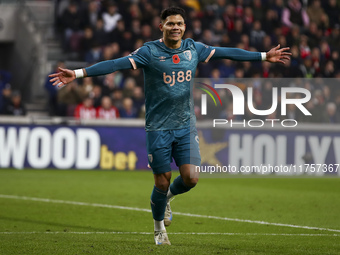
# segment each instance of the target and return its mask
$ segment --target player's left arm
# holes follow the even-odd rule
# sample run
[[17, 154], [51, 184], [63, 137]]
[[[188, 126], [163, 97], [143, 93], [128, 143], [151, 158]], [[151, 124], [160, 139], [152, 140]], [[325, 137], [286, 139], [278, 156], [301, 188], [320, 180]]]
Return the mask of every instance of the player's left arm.
[[211, 47], [214, 51], [213, 56], [212, 54], [211, 59], [230, 59], [236, 61], [267, 61], [273, 63], [280, 63], [285, 64], [284, 60], [288, 60], [291, 53], [287, 51], [291, 48], [288, 47], [280, 49], [280, 45], [276, 46], [267, 52], [252, 52], [237, 48], [217, 47]]

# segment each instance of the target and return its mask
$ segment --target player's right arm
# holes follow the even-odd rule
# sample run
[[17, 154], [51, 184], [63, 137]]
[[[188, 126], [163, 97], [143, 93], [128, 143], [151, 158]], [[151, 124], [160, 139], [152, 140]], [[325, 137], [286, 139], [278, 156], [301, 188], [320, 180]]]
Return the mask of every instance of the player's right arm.
[[150, 57], [150, 52], [149, 47], [143, 46], [132, 53], [128, 56], [112, 60], [103, 61], [86, 68], [74, 70], [59, 68], [59, 72], [49, 75], [51, 79], [50, 82], [53, 82], [53, 86], [58, 85], [59, 88], [71, 82], [77, 78], [81, 78], [89, 76], [96, 76], [105, 75], [116, 71], [133, 68], [134, 69], [141, 68], [145, 66], [149, 63]]

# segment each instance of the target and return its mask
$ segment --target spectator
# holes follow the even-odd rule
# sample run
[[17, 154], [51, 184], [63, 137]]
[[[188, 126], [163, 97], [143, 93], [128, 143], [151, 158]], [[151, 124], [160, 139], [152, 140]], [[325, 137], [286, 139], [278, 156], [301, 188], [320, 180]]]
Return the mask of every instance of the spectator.
[[266, 10], [264, 6], [262, 5], [261, 0], [253, 0], [252, 3], [252, 7], [254, 15], [254, 19], [256, 20], [263, 21], [265, 16], [265, 12]]
[[287, 43], [291, 46], [295, 45], [299, 45], [301, 40], [301, 34], [300, 27], [294, 24], [290, 31], [287, 35]]
[[115, 72], [105, 76], [105, 78], [103, 82], [103, 94], [106, 95], [110, 95], [115, 89], [120, 88], [123, 83], [123, 76], [121, 72]]
[[[130, 29], [132, 33], [134, 38], [141, 38], [141, 21], [138, 19], [133, 19], [131, 23], [131, 29]], [[157, 25], [158, 27], [159, 23], [159, 21]]]
[[140, 113], [140, 111], [145, 102], [144, 97], [144, 95], [143, 91], [141, 87], [136, 86], [133, 90], [133, 94], [132, 97], [134, 105], [139, 113]]
[[[299, 67], [301, 63], [301, 61], [299, 49], [297, 45], [293, 45], [291, 48], [291, 52], [292, 54], [290, 62], [291, 60], [291, 66], [294, 67]], [[320, 53], [319, 55], [319, 60], [320, 58]]]
[[121, 52], [123, 52], [123, 55], [126, 55], [131, 53], [130, 49], [133, 47], [134, 43], [134, 41], [132, 37], [132, 33], [129, 31], [124, 31], [120, 46]]
[[120, 110], [120, 114], [121, 118], [136, 118], [138, 115], [137, 111], [134, 106], [133, 104], [133, 100], [131, 98], [127, 97], [128, 98], [124, 98], [123, 101], [122, 108]]
[[320, 73], [321, 72], [320, 59], [320, 49], [316, 47], [312, 49], [311, 55], [312, 61], [312, 65], [315, 71], [316, 75]]
[[113, 105], [119, 109], [121, 109], [123, 106], [123, 98], [124, 100], [122, 90], [118, 89], [117, 89], [113, 91], [111, 95], [113, 103]]
[[133, 92], [136, 86], [137, 86], [136, 83], [135, 79], [131, 77], [128, 78], [124, 81], [123, 92], [124, 97], [131, 97], [133, 96]]
[[108, 96], [104, 96], [101, 101], [101, 107], [100, 105], [97, 109], [97, 118], [101, 119], [110, 120], [119, 118], [119, 112], [117, 108], [113, 106], [112, 107], [112, 102], [110, 97]]
[[141, 20], [142, 18], [142, 13], [137, 3], [131, 3], [131, 4], [128, 11], [129, 11], [129, 17], [131, 17], [131, 21], [133, 19], [137, 19]]
[[58, 90], [58, 115], [61, 116], [74, 116], [74, 111], [77, 105], [83, 101], [83, 100], [87, 95], [84, 91], [76, 82], [72, 82], [65, 87]]
[[253, 11], [250, 7], [246, 7], [244, 11], [243, 21], [244, 23], [244, 28], [247, 33], [251, 30], [254, 20]]
[[0, 114], [5, 114], [6, 112], [7, 106], [10, 104], [11, 100], [11, 95], [12, 93], [11, 86], [8, 82], [4, 87], [0, 94]]
[[327, 41], [326, 40], [322, 40], [319, 46], [320, 47], [321, 55], [321, 59], [324, 63], [325, 62], [330, 59], [331, 55], [331, 50], [329, 45]]
[[123, 36], [125, 31], [126, 31], [124, 19], [123, 21], [122, 19], [117, 21], [117, 24], [115, 28], [110, 34], [109, 39], [110, 37], [110, 42], [116, 42], [121, 46], [123, 43]]
[[326, 0], [322, 1], [324, 4], [324, 8], [329, 18], [329, 25], [331, 28], [335, 26], [336, 24], [340, 24], [340, 14], [339, 16], [340, 11], [339, 2], [336, 1], [338, 0]]
[[235, 6], [231, 4], [230, 4], [225, 7], [225, 10], [222, 16], [223, 21], [224, 19], [225, 26], [227, 30], [228, 31], [232, 31], [234, 29], [235, 15]]
[[284, 7], [284, 1], [282, 0], [275, 0], [270, 6], [271, 9], [274, 10], [277, 15], [279, 20], [281, 20], [282, 16], [282, 14]]
[[[262, 47], [263, 41], [264, 38], [266, 34], [265, 33], [261, 28], [261, 22], [257, 20], [253, 23], [253, 28], [250, 33], [250, 45], [256, 48], [256, 49], [260, 49]], [[282, 47], [284, 47], [283, 44]]]
[[266, 15], [263, 22], [262, 23], [262, 27], [265, 32], [267, 35], [271, 35], [274, 31], [275, 29], [280, 27], [281, 26], [278, 14], [275, 10], [269, 9], [268, 11], [267, 9]]
[[330, 61], [327, 61], [323, 69], [322, 73], [323, 77], [329, 78], [333, 78], [335, 74], [335, 69], [333, 61], [329, 60]]
[[103, 95], [101, 86], [97, 85], [94, 85], [92, 90], [89, 95], [93, 100], [93, 104], [95, 108], [99, 107], [101, 104], [102, 99]]
[[317, 47], [319, 42], [321, 41], [322, 35], [322, 31], [319, 29], [318, 28], [317, 24], [313, 21], [311, 21], [307, 31], [305, 33], [308, 38], [308, 45], [312, 48]]
[[340, 57], [339, 52], [338, 50], [334, 50], [332, 53], [331, 60], [333, 61], [334, 65], [336, 68], [334, 77], [336, 77], [336, 72], [337, 74], [340, 70]]
[[95, 41], [95, 39], [93, 35], [93, 31], [91, 27], [86, 27], [84, 31], [84, 34], [79, 43], [79, 52], [81, 56], [80, 57], [83, 61], [85, 58], [87, 53], [90, 52], [91, 49]]
[[284, 8], [282, 15], [282, 23], [289, 28], [292, 28], [294, 24], [300, 27], [308, 27], [309, 23], [309, 18], [307, 13], [299, 0], [289, 0], [286, 8]]
[[213, 25], [213, 30], [214, 36], [215, 36], [218, 43], [220, 43], [222, 40], [223, 35], [226, 34], [225, 28], [224, 27], [224, 23], [222, 19], [219, 19], [215, 20], [215, 21]]
[[195, 19], [192, 23], [192, 27], [193, 37], [194, 40], [200, 40], [202, 36], [202, 24], [200, 20], [199, 19]]
[[336, 24], [332, 30], [331, 34], [329, 35], [328, 40], [330, 47], [331, 47], [336, 50], [340, 50], [340, 24]]
[[218, 67], [218, 68], [220, 72], [222, 77], [230, 77], [234, 76], [235, 68], [234, 64], [231, 60], [227, 59], [224, 59], [220, 64]]
[[146, 24], [151, 24], [154, 17], [158, 16], [158, 10], [154, 8], [153, 8], [152, 4], [148, 1], [145, 1], [143, 6], [142, 7], [142, 16], [141, 23]]
[[329, 19], [325, 12], [324, 11], [321, 5], [321, 1], [319, 0], [313, 0], [311, 5], [307, 8], [307, 13], [311, 22], [315, 22], [317, 26], [321, 28], [326, 29], [329, 27]]
[[84, 94], [88, 95], [92, 92], [95, 85], [94, 86], [93, 78], [91, 77], [84, 77], [82, 80], [81, 88], [84, 93]]
[[300, 55], [302, 59], [306, 59], [305, 58], [310, 56], [311, 54], [311, 50], [308, 44], [308, 37], [304, 35], [302, 35], [301, 37], [300, 46], [299, 44]]
[[243, 24], [242, 20], [239, 19], [235, 21], [234, 25], [234, 29], [231, 31], [230, 32], [230, 38], [233, 43], [233, 46], [240, 42], [241, 41], [241, 37], [244, 33]]
[[[141, 39], [146, 42], [149, 41], [156, 39], [158, 38], [152, 38], [152, 29], [150, 25], [146, 24], [144, 24], [143, 26], [142, 24], [141, 33]], [[131, 46], [133, 46], [132, 44]]]
[[143, 87], [144, 83], [143, 75], [143, 71], [139, 69], [135, 70], [129, 70], [127, 73], [126, 77], [130, 77], [134, 78], [135, 82], [136, 80], [136, 85], [142, 87]]
[[63, 13], [60, 19], [62, 28], [64, 35], [64, 49], [67, 51], [71, 50], [76, 51], [78, 50], [78, 44], [81, 37], [80, 33], [84, 26], [81, 13], [80, 14], [79, 9], [75, 1], [70, 1], [68, 7]]
[[216, 45], [218, 42], [218, 38], [216, 38], [212, 31], [209, 29], [207, 29], [203, 31], [202, 40], [202, 42], [208, 45]]
[[311, 56], [307, 56], [304, 60], [302, 65], [300, 67], [301, 72], [303, 73], [303, 77], [306, 78], [313, 78], [315, 74], [315, 70], [312, 63], [312, 59]]
[[98, 42], [101, 45], [105, 45], [109, 40], [108, 41], [108, 36], [104, 30], [104, 23], [102, 19], [98, 19], [96, 23], [96, 25], [93, 31], [93, 36], [94, 40]]
[[86, 9], [83, 14], [85, 26], [95, 28], [98, 20], [100, 18], [99, 11], [99, 2], [94, 0], [90, 0], [88, 4]]
[[101, 60], [102, 60], [103, 54], [102, 55], [102, 50], [101, 46], [98, 42], [94, 41], [93, 42], [90, 51], [87, 52], [85, 56], [85, 61], [90, 64], [93, 64]]
[[[58, 115], [58, 110], [59, 112], [58, 105], [58, 88], [59, 87], [51, 85], [54, 84], [50, 82], [50, 78], [47, 76], [45, 81], [45, 85], [44, 86], [48, 94], [48, 103], [47, 101], [49, 114], [51, 116]], [[56, 66], [54, 70], [49, 74], [56, 72], [58, 72], [58, 68], [65, 68], [65, 65], [63, 61], [59, 61]]]
[[263, 39], [262, 44], [259, 48], [258, 50], [261, 51], [266, 52], [272, 48], [273, 46], [272, 40], [270, 36], [266, 35]]
[[337, 107], [335, 103], [333, 102], [328, 102], [326, 106], [326, 122], [331, 123], [340, 123], [340, 116], [338, 111], [337, 113]]
[[111, 32], [116, 28], [117, 24], [118, 21], [122, 19], [122, 15], [117, 12], [118, 10], [117, 6], [114, 2], [110, 2], [107, 8], [107, 12], [104, 12], [102, 16], [103, 22], [104, 20], [104, 30], [106, 33], [110, 33]]
[[7, 71], [3, 70], [0, 70], [0, 113], [4, 110], [5, 104], [5, 102], [3, 102], [7, 99], [3, 97], [3, 91], [6, 87], [10, 89], [10, 85], [9, 83], [11, 79], [11, 73]]
[[76, 108], [74, 113], [74, 117], [78, 119], [95, 119], [96, 117], [96, 110], [93, 106], [93, 99], [89, 97], [86, 97], [83, 101], [82, 103], [78, 104]]
[[236, 0], [235, 11], [236, 11], [236, 15], [235, 15], [237, 19], [243, 18], [242, 17], [244, 13], [244, 1], [242, 0]]
[[326, 102], [327, 104], [331, 102], [332, 102], [332, 98], [330, 97], [332, 97], [330, 87], [326, 85], [322, 88], [325, 104]]
[[23, 103], [22, 104], [22, 99], [21, 95], [19, 91], [13, 91], [11, 95], [11, 99], [10, 103], [6, 106], [5, 113], [7, 115], [18, 116], [22, 116], [26, 115], [26, 109]]

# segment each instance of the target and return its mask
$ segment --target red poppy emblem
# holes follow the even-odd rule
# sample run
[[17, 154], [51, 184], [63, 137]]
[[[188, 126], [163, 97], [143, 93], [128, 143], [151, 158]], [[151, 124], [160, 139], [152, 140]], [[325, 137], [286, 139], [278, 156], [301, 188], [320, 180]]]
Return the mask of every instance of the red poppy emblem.
[[176, 54], [175, 56], [174, 54], [172, 58], [173, 62], [173, 63], [178, 64], [180, 61], [180, 59], [178, 55]]

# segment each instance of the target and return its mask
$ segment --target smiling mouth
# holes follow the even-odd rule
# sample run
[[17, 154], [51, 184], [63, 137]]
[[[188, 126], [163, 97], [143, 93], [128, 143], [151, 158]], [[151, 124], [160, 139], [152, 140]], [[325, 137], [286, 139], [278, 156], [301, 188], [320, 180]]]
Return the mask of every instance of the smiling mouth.
[[180, 36], [180, 32], [171, 32], [170, 35], [176, 36]]

